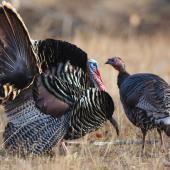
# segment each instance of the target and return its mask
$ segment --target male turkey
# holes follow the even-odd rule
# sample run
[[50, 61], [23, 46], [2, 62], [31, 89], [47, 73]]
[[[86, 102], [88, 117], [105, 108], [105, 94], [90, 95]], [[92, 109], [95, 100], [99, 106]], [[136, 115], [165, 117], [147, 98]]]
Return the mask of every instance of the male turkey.
[[120, 57], [115, 57], [110, 59], [105, 63], [112, 65], [115, 69], [119, 71], [118, 80], [117, 84], [118, 84], [120, 94], [120, 98], [124, 108], [126, 114], [129, 120], [135, 125], [141, 129], [143, 135], [143, 139], [142, 152], [144, 149], [145, 142], [145, 138], [147, 131], [153, 128], [156, 128], [160, 136], [162, 146], [163, 145], [162, 130], [170, 137], [170, 86], [163, 79], [156, 75], [147, 73], [143, 73], [131, 75], [126, 71], [124, 63]]
[[[114, 109], [114, 104], [112, 99], [108, 93], [104, 91], [104, 86], [98, 70], [97, 63], [93, 60], [87, 60], [87, 54], [75, 46], [69, 43], [61, 41], [48, 39], [43, 41], [31, 41], [28, 33], [21, 19], [15, 10], [7, 3], [4, 1], [0, 7], [0, 96], [1, 103], [5, 108], [5, 112], [7, 116], [7, 125], [3, 135], [5, 148], [13, 152], [24, 154], [42, 154], [51, 151], [52, 147], [63, 139], [74, 139], [82, 136], [97, 129], [108, 119], [118, 131], [117, 123], [112, 117]], [[95, 86], [100, 88], [95, 88]]]

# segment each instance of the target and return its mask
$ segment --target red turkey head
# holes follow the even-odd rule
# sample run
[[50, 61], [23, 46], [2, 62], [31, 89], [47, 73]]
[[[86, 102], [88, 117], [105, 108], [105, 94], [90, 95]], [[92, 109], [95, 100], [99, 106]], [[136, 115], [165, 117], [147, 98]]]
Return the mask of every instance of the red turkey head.
[[124, 71], [125, 69], [125, 64], [123, 60], [121, 58], [117, 57], [112, 57], [114, 58], [109, 58], [107, 62], [104, 64], [109, 64], [113, 66], [116, 70], [120, 71]]

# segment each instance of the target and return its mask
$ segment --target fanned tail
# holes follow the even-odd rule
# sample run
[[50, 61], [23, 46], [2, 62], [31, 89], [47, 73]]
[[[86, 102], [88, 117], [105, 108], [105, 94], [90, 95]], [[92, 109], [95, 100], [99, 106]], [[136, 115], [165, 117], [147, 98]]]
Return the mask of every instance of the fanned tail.
[[15, 88], [20, 89], [24, 88], [30, 84], [33, 79], [33, 77], [35, 74], [37, 69], [35, 59], [34, 53], [33, 53], [29, 36], [25, 26], [20, 17], [15, 10], [9, 3], [5, 2], [4, 1], [0, 7], [0, 83], [2, 87], [5, 84], [10, 84], [14, 86]]

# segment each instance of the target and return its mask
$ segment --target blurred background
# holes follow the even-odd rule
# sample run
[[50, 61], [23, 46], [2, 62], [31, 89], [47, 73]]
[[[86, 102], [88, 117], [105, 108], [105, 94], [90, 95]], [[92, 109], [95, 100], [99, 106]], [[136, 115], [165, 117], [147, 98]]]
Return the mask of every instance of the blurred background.
[[[22, 0], [11, 0], [14, 5], [19, 11], [24, 19], [28, 27], [31, 32], [33, 37], [38, 38], [42, 38], [51, 36], [54, 37], [64, 37], [69, 38], [73, 36], [77, 33], [88, 35], [93, 33], [105, 35], [110, 36], [122, 36], [126, 37], [131, 36], [147, 35], [150, 36], [159, 33], [166, 34], [166, 35], [170, 33], [170, 0], [106, 0], [28, 0], [30, 1]], [[42, 36], [42, 32], [45, 32]]]

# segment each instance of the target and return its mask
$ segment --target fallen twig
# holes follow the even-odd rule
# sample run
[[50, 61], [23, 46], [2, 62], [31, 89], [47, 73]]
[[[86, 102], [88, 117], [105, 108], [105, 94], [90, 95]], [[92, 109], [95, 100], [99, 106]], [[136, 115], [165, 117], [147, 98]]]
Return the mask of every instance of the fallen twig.
[[[140, 145], [142, 144], [142, 140], [117, 140], [113, 141], [107, 141], [109, 142], [105, 141], [104, 142], [102, 141], [96, 141], [89, 143], [90, 142], [76, 141], [67, 141], [67, 144], [79, 145], [83, 145], [90, 144], [97, 146], [112, 145]], [[146, 141], [146, 144], [148, 144], [152, 145], [158, 143], [158, 140], [153, 140], [151, 141]]]

